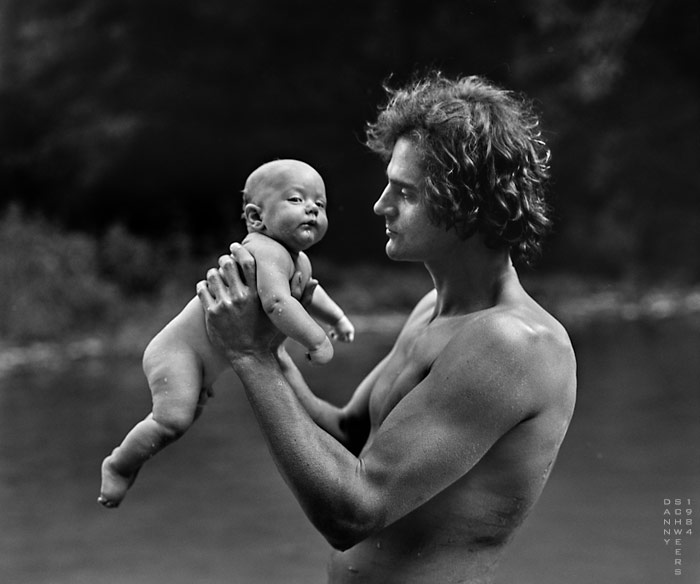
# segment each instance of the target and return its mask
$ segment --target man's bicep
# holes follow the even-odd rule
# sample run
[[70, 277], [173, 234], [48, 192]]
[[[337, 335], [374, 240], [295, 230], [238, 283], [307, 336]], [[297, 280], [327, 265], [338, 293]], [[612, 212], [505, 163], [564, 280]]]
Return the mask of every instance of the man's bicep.
[[445, 489], [469, 472], [498, 440], [516, 424], [518, 416], [514, 416], [503, 391], [497, 390], [504, 385], [486, 367], [463, 361], [445, 368], [436, 368], [400, 401], [383, 422], [370, 447], [362, 456], [362, 465], [367, 483], [388, 523], [393, 522]]
[[346, 446], [354, 455], [359, 455], [366, 443], [370, 431], [371, 421], [370, 423], [369, 404], [371, 394], [391, 353], [390, 353], [367, 375], [354, 392], [351, 398], [341, 411], [341, 426], [344, 432]]

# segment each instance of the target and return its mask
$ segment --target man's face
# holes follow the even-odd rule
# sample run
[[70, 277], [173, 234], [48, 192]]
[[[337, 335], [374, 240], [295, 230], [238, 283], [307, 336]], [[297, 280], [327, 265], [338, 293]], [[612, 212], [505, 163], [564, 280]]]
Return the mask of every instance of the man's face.
[[312, 172], [307, 175], [300, 174], [285, 184], [281, 185], [273, 192], [268, 194], [261, 206], [261, 217], [266, 228], [265, 233], [278, 240], [294, 251], [302, 251], [321, 240], [325, 234], [328, 226], [328, 221], [326, 211], [326, 196], [323, 181]]
[[394, 260], [430, 262], [444, 257], [457, 241], [457, 236], [454, 230], [448, 231], [431, 223], [428, 218], [427, 211], [423, 203], [424, 178], [419, 151], [409, 139], [401, 137], [395, 144], [392, 156], [386, 171], [388, 184], [374, 206], [374, 212], [385, 218], [387, 241], [385, 249], [388, 257]]

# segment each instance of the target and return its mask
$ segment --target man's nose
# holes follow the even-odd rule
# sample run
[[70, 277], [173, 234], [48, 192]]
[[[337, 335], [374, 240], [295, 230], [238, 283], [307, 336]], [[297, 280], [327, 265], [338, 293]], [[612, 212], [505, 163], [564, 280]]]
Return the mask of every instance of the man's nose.
[[386, 215], [390, 213], [391, 208], [389, 198], [389, 186], [387, 186], [382, 193], [379, 198], [375, 203], [373, 209], [374, 213], [378, 215]]

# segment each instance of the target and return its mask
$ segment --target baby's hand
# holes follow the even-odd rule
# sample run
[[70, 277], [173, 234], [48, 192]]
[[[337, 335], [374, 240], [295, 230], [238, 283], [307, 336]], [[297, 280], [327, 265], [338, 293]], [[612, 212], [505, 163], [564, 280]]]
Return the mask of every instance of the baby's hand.
[[354, 327], [349, 319], [344, 315], [332, 326], [329, 334], [332, 339], [337, 339], [343, 342], [353, 342], [355, 331]]

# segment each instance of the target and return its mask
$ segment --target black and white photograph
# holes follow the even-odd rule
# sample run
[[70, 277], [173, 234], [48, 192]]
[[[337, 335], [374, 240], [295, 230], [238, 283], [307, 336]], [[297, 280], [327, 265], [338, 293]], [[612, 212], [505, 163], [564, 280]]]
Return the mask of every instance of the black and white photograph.
[[700, 580], [700, 93], [700, 4], [690, 0], [471, 0], [322, 2], [313, 0], [0, 0], [0, 583], [16, 584], [697, 584]]

